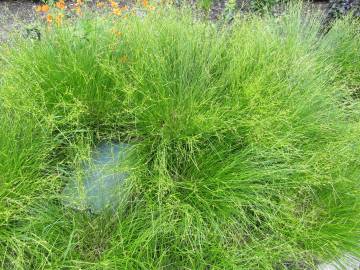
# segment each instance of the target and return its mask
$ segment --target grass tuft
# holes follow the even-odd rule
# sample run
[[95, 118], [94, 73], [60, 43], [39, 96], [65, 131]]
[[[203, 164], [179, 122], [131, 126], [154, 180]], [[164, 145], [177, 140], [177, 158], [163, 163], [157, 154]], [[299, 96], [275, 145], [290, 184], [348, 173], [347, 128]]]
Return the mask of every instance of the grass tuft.
[[[0, 252], [0, 268], [7, 269], [295, 269], [316, 268], [317, 262], [332, 260], [347, 252], [359, 257], [360, 229], [359, 173], [360, 129], [358, 100], [353, 97], [354, 85], [359, 85], [358, 44], [360, 37], [356, 29], [357, 23], [346, 19], [336, 23], [330, 34], [319, 36], [320, 18], [305, 15], [299, 6], [294, 6], [283, 17], [275, 18], [270, 16], [237, 18], [232, 25], [224, 27], [194, 17], [190, 11], [165, 7], [131, 13], [121, 18], [85, 12], [77, 19], [71, 19], [42, 28], [42, 40], [18, 38], [15, 46], [0, 45], [0, 57], [3, 67], [0, 72]], [[91, 148], [101, 141], [117, 141], [132, 144], [131, 176], [126, 186], [128, 195], [116, 213], [91, 214], [65, 207], [62, 203], [61, 192]]]

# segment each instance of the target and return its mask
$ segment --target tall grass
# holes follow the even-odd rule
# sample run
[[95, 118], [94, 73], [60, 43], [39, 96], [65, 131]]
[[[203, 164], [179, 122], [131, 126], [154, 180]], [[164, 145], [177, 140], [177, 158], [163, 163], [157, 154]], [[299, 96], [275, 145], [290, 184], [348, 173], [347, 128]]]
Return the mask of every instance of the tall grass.
[[360, 75], [359, 71], [360, 63], [360, 46], [359, 21], [350, 16], [349, 16], [341, 20], [336, 21], [328, 34], [325, 38], [327, 42], [324, 42], [325, 50], [328, 61], [332, 62], [338, 71], [336, 76], [341, 85], [345, 85], [352, 92], [354, 97], [359, 97], [360, 85]]
[[[41, 41], [19, 39], [13, 47], [1, 45], [1, 59], [0, 118], [0, 267], [4, 269], [296, 269], [315, 268], [318, 262], [332, 260], [345, 253], [359, 254], [360, 227], [359, 188], [359, 108], [348, 87], [337, 87], [349, 70], [342, 55], [354, 53], [358, 33], [351, 35], [350, 21], [339, 22], [343, 39], [335, 30], [325, 37], [319, 36], [320, 18], [306, 16], [297, 5], [280, 18], [268, 16], [237, 19], [233, 25], [224, 27], [194, 18], [190, 11], [161, 8], [143, 15], [114, 20], [98, 14], [84, 14], [80, 19], [43, 29]], [[107, 213], [95, 215], [67, 208], [61, 202], [61, 191], [81, 160], [98, 141], [129, 142], [132, 146], [131, 176], [126, 186], [130, 193], [115, 215]], [[351, 77], [355, 77], [360, 68], [353, 64]], [[333, 42], [341, 45], [334, 49]]]

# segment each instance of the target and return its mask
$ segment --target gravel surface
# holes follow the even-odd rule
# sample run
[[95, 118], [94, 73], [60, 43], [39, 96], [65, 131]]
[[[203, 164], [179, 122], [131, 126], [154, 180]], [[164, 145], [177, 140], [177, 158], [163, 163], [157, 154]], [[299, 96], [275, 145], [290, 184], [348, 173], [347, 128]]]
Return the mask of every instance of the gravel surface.
[[15, 31], [20, 30], [23, 25], [31, 24], [34, 20], [35, 11], [36, 3], [31, 1], [17, 0], [0, 0], [0, 41], [6, 39], [9, 35]]

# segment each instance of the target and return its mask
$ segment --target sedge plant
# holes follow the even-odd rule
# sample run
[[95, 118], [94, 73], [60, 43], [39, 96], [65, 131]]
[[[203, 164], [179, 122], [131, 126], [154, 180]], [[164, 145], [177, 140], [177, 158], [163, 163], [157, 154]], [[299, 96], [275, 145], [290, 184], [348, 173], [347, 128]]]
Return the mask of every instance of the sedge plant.
[[[291, 7], [281, 18], [255, 16], [235, 19], [232, 25], [223, 26], [199, 18], [189, 10], [150, 6], [145, 2], [131, 9], [108, 4], [100, 5], [104, 12], [80, 10], [75, 18], [53, 14], [44, 15], [47, 24], [41, 30], [41, 39], [18, 39], [1, 45], [0, 106], [0, 268], [7, 269], [316, 269], [318, 262], [335, 260], [345, 254], [359, 255], [360, 221], [359, 194], [360, 154], [360, 125], [358, 101], [347, 87], [339, 87], [339, 72], [349, 72], [338, 59], [342, 46], [335, 52], [330, 42], [351, 43], [354, 35], [319, 36], [320, 19], [303, 13], [300, 6]], [[81, 160], [88, 157], [96, 144], [103, 141], [121, 142], [131, 145], [129, 168], [130, 175], [124, 188], [128, 191], [116, 212], [92, 213], [67, 207], [62, 202], [62, 191], [72, 176], [81, 170]], [[342, 31], [352, 31], [344, 20]]]

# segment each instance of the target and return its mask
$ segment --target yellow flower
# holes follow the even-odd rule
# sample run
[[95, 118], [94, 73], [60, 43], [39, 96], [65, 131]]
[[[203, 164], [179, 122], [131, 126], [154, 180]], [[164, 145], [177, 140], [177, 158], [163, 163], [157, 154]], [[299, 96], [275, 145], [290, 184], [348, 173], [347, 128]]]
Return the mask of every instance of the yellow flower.
[[41, 12], [42, 10], [42, 8], [39, 4], [35, 9], [36, 12]]
[[77, 15], [81, 15], [82, 13], [81, 12], [81, 8], [79, 6], [75, 8], [75, 12]]
[[56, 23], [59, 27], [62, 23], [62, 22], [64, 15], [63, 14], [59, 14], [56, 18]]
[[124, 6], [120, 8], [122, 11], [127, 11], [129, 9], [127, 5]]
[[125, 55], [121, 57], [120, 58], [120, 62], [122, 63], [126, 63], [128, 61], [128, 57]]
[[77, 6], [79, 6], [83, 5], [83, 0], [77, 0], [76, 3]]
[[148, 8], [148, 10], [152, 11], [155, 10], [155, 6], [149, 5]]
[[47, 15], [46, 19], [49, 24], [52, 23], [53, 19], [53, 16], [49, 14], [50, 15]]
[[61, 1], [56, 2], [56, 4], [55, 4], [57, 8], [61, 9], [62, 10], [66, 8], [66, 6], [64, 0], [59, 0]]
[[96, 5], [99, 9], [100, 8], [104, 7], [105, 3], [103, 2], [97, 2]]
[[112, 32], [113, 32], [115, 36], [120, 37], [122, 34], [123, 33], [115, 29], [113, 29]]
[[122, 11], [118, 8], [114, 8], [113, 10], [113, 14], [119, 16], [121, 15]]

